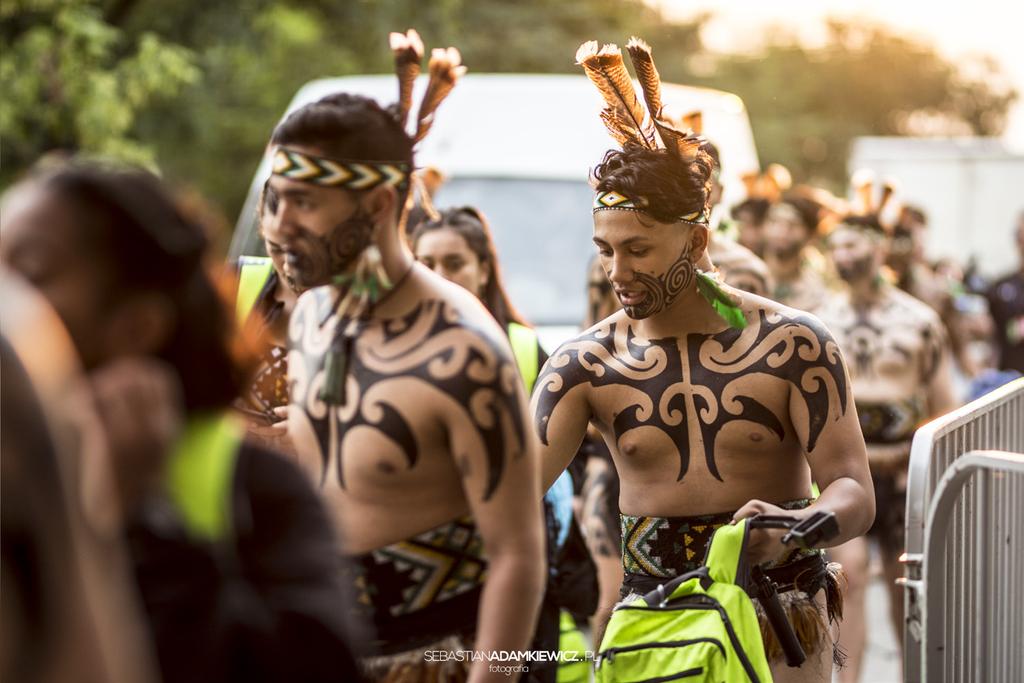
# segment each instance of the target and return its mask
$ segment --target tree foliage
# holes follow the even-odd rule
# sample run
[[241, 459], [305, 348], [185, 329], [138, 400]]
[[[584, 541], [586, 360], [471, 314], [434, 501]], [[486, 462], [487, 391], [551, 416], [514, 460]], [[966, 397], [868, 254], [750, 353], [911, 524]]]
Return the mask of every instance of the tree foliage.
[[5, 101], [0, 116], [3, 178], [11, 178], [48, 150], [61, 148], [156, 163], [169, 179], [201, 191], [229, 217], [236, 216], [268, 136], [293, 94], [304, 83], [318, 77], [390, 71], [386, 32], [416, 26], [429, 45], [457, 45], [473, 72], [577, 72], [571, 55], [585, 39], [623, 42], [633, 33], [651, 42], [665, 79], [736, 91], [747, 103], [762, 162], [784, 162], [799, 179], [816, 179], [837, 187], [843, 184], [848, 143], [857, 135], [960, 133], [997, 134], [1017, 93], [1000, 80], [998, 68], [990, 62], [954, 65], [933, 50], [878, 26], [831, 23], [825, 47], [809, 48], [782, 38], [754, 54], [712, 55], [699, 41], [703, 16], [688, 23], [668, 23], [643, 0], [519, 0], [510, 3], [499, 0], [237, 0], [228, 4], [192, 0], [7, 0], [0, 8], [0, 81]]

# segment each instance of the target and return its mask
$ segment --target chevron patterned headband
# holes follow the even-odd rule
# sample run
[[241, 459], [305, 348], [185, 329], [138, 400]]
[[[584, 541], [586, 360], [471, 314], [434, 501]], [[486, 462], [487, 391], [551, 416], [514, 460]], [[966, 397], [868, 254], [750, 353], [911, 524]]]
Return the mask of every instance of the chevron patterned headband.
[[278, 147], [274, 150], [272, 173], [290, 179], [328, 187], [334, 187], [351, 190], [369, 190], [381, 185], [391, 185], [401, 189], [408, 185], [410, 172], [409, 165], [403, 162], [379, 162], [340, 160], [314, 156], [283, 147]]
[[[596, 194], [593, 204], [593, 213], [603, 210], [621, 210], [634, 211], [640, 213], [647, 213], [644, 209], [640, 208], [634, 200], [614, 191], [605, 191]], [[676, 221], [698, 225], [707, 225], [709, 221], [707, 214], [702, 211], [698, 211], [677, 218]]]

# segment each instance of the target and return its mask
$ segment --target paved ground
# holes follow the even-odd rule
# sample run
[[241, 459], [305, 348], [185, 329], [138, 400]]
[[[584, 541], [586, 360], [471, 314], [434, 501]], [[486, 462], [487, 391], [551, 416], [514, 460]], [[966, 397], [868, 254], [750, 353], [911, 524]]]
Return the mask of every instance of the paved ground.
[[894, 633], [890, 623], [889, 615], [884, 586], [880, 577], [876, 576], [869, 587], [867, 595], [868, 631], [868, 645], [862, 670], [861, 683], [900, 683], [902, 679], [899, 655]]

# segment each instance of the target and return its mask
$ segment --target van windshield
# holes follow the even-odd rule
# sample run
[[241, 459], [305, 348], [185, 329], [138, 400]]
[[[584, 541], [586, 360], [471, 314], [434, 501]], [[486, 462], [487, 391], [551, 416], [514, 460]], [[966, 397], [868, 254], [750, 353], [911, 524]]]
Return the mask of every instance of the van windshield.
[[435, 200], [438, 210], [467, 204], [480, 209], [488, 220], [495, 242], [507, 291], [512, 302], [530, 323], [537, 325], [580, 325], [585, 314], [587, 265], [596, 252], [592, 242], [591, 189], [587, 183], [579, 181], [491, 178], [456, 178], [450, 180], [439, 189]]

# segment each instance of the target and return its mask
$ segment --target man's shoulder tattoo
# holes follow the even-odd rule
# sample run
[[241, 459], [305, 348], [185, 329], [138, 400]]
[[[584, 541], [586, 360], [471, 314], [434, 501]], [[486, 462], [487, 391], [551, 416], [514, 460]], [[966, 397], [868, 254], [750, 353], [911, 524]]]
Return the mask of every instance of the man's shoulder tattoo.
[[812, 316], [796, 312], [785, 314], [759, 310], [756, 321], [743, 330], [728, 329], [716, 334], [690, 334], [684, 339], [641, 340], [636, 337], [627, 321], [608, 322], [562, 346], [550, 359], [535, 386], [538, 394], [535, 426], [542, 443], [549, 444], [549, 421], [562, 397], [580, 385], [596, 389], [618, 385], [640, 390], [628, 393], [630, 403], [616, 410], [611, 428], [616, 440], [632, 429], [648, 426], [659, 428], [672, 440], [680, 457], [679, 480], [688, 472], [692, 447], [702, 451], [709, 472], [722, 481], [715, 459], [715, 441], [724, 426], [742, 419], [763, 425], [783, 441], [789, 414], [776, 415], [763, 393], [751, 391], [750, 381], [782, 382], [788, 396], [795, 391], [806, 405], [808, 420], [806, 451], [812, 452], [829, 420], [836, 421], [847, 412], [848, 391], [845, 368], [839, 347], [823, 324]]
[[[501, 480], [507, 459], [520, 456], [525, 450], [524, 422], [517, 391], [519, 376], [506, 349], [472, 326], [468, 326], [455, 308], [439, 300], [426, 300], [405, 316], [385, 321], [340, 321], [328, 331], [322, 331], [312, 312], [293, 324], [290, 333], [290, 390], [292, 402], [303, 409], [316, 431], [323, 463], [322, 479], [326, 479], [332, 456], [337, 458], [337, 482], [344, 488], [343, 463], [345, 434], [358, 427], [370, 427], [398, 445], [410, 470], [418, 463], [424, 437], [413, 430], [414, 415], [398, 407], [404, 394], [414, 387], [436, 394], [438, 403], [420, 408], [427, 411], [445, 405], [460, 412], [453, 421], [471, 425], [480, 438], [487, 462], [486, 484], [483, 499], [490, 499]], [[351, 338], [347, 355], [345, 402], [339, 406], [328, 406], [318, 397], [324, 382], [325, 358], [337, 333]], [[464, 471], [473, 454], [452, 452], [453, 461]]]

